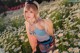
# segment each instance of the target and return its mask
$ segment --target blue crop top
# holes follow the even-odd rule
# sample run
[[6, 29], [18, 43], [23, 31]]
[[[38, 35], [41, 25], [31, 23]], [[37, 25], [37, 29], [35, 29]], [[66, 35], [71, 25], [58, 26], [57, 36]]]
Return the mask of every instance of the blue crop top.
[[42, 30], [35, 26], [35, 27], [34, 31], [31, 32], [30, 30], [30, 34], [33, 34], [37, 37], [38, 41], [44, 41], [49, 39], [50, 37], [44, 29], [42, 29]]
[[37, 26], [34, 31], [35, 34], [40, 36], [44, 36], [46, 34], [45, 30], [38, 29]]

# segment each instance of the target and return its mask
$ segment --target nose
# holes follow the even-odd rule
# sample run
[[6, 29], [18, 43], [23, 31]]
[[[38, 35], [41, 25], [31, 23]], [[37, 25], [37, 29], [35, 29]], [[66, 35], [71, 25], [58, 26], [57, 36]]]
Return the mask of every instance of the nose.
[[27, 14], [27, 18], [30, 18], [30, 14]]
[[26, 16], [29, 17], [30, 13], [29, 14], [27, 11]]

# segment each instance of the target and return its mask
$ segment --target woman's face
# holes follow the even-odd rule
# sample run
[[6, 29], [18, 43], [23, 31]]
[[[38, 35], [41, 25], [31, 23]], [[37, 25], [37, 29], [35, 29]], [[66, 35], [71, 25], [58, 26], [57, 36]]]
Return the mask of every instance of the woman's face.
[[35, 20], [35, 14], [33, 9], [31, 7], [30, 9], [26, 9], [25, 12], [25, 19], [29, 22], [34, 22]]

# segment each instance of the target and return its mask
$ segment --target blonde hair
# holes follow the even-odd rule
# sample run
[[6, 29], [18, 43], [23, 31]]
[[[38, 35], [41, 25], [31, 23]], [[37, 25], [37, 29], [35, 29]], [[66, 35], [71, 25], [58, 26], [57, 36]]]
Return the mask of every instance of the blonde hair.
[[25, 2], [24, 10], [23, 14], [24, 12], [24, 16], [25, 18], [25, 14], [26, 8], [28, 11], [31, 7], [34, 11], [34, 15], [37, 20], [38, 16], [39, 18], [38, 7], [37, 5], [33, 3], [29, 3]]

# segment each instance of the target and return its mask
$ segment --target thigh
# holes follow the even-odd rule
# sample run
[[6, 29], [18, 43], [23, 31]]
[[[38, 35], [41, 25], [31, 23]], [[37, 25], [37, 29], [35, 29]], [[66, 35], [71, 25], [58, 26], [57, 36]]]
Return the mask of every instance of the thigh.
[[41, 52], [46, 52], [47, 50], [45, 46], [46, 45], [40, 44], [39, 43], [39, 48]]

